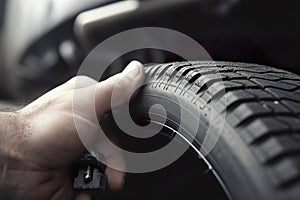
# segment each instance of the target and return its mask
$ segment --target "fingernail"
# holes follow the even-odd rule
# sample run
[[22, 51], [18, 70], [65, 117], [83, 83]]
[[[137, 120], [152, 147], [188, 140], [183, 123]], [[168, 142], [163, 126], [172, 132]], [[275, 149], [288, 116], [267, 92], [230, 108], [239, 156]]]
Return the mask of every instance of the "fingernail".
[[123, 73], [127, 76], [132, 79], [134, 79], [139, 75], [141, 71], [141, 67], [143, 67], [143, 66], [140, 62], [136, 61], [132, 61], [124, 70]]

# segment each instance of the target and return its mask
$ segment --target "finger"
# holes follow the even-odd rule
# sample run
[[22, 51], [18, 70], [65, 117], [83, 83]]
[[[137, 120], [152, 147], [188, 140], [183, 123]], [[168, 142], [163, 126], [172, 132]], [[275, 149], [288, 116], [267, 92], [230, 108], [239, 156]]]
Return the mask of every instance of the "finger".
[[132, 61], [125, 69], [122, 73], [116, 75], [98, 84], [96, 90], [96, 102], [95, 109], [96, 107], [97, 116], [101, 118], [101, 117], [113, 107], [119, 106], [129, 101], [133, 94], [141, 85], [143, 81], [145, 76], [143, 66], [140, 62], [136, 61]]
[[[121, 153], [119, 148], [114, 148], [114, 146], [120, 146], [119, 142], [116, 136], [116, 132], [111, 128], [112, 124], [108, 121], [112, 120], [110, 115], [104, 115], [103, 120], [101, 123], [101, 125], [103, 129], [107, 133], [106, 136], [107, 136], [109, 140], [103, 140], [98, 143], [95, 149], [95, 151], [99, 154], [104, 156], [105, 158], [104, 163], [105, 163], [107, 167], [106, 166], [105, 174], [107, 178], [108, 188], [113, 191], [119, 191], [122, 189], [125, 182], [125, 173], [126, 169], [125, 162], [122, 152]], [[114, 166], [117, 169], [113, 169]], [[113, 146], [109, 145], [112, 144]]]
[[[111, 110], [113, 104], [115, 107], [129, 101], [131, 95], [142, 83], [144, 79], [144, 72], [143, 65], [137, 61], [133, 61], [127, 66], [123, 72], [116, 75], [106, 80], [96, 84], [91, 84], [90, 86], [79, 89], [73, 90], [73, 100], [72, 104], [73, 113], [77, 116], [76, 120], [80, 122], [79, 124], [85, 127], [84, 129], [89, 130], [93, 130], [97, 125], [99, 120], [100, 122], [104, 114]], [[83, 119], [79, 119], [80, 116]]]
[[77, 192], [75, 196], [75, 200], [93, 200], [93, 196], [90, 192], [86, 191], [81, 191], [83, 192]]
[[[112, 134], [108, 134], [108, 135], [110, 142], [103, 140], [98, 143], [96, 148], [95, 149], [97, 153], [103, 155], [105, 158], [105, 163], [107, 167], [105, 171], [105, 176], [106, 174], [109, 189], [113, 191], [120, 191], [123, 187], [125, 183], [125, 174], [126, 168], [124, 158], [122, 152], [120, 152], [118, 148], [113, 148], [116, 146], [114, 145], [119, 146], [119, 143], [116, 137]], [[113, 146], [110, 145], [112, 144]]]
[[105, 172], [106, 178], [107, 176], [108, 185], [109, 189], [113, 191], [118, 191], [122, 190], [123, 187], [125, 183], [125, 173], [111, 168], [109, 167], [107, 167]]

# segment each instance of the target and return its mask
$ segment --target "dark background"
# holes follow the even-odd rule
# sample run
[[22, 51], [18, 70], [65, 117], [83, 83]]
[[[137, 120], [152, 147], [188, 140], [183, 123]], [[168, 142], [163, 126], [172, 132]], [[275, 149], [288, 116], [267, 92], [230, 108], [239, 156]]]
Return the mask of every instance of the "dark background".
[[[85, 27], [84, 36], [73, 33], [76, 26], [76, 17], [84, 11], [114, 2], [110, 0], [77, 1], [69, 0], [63, 2], [50, 0], [37, 1], [40, 2], [14, 0], [7, 2], [5, 12], [3, 12], [5, 1], [1, 0], [0, 5], [0, 18], [5, 15], [5, 25], [2, 30], [2, 43], [0, 43], [1, 72], [0, 81], [0, 98], [8, 100], [32, 100], [55, 86], [60, 84], [76, 74], [77, 70], [84, 58], [92, 48], [107, 38], [122, 31], [137, 27], [154, 26], [169, 28], [179, 31], [198, 41], [208, 52], [214, 60], [245, 62], [255, 63], [268, 65], [299, 73], [300, 27], [298, 22], [300, 6], [300, 2], [295, 0], [221, 0], [185, 1], [176, 5], [177, 0], [162, 1], [156, 0], [143, 0], [140, 8], [132, 13], [116, 17], [106, 23], [95, 23]], [[121, 70], [131, 59], [137, 59], [143, 62], [168, 62], [181, 60], [177, 56], [164, 52], [144, 50], [126, 55], [121, 58], [112, 65], [107, 75], [113, 74]], [[60, 48], [66, 44], [72, 47], [73, 54], [68, 58]], [[28, 21], [18, 21], [18, 17]], [[145, 36], [145, 39], [151, 39], [151, 36]], [[20, 6], [15, 6], [18, 1]], [[172, 6], [165, 2], [171, 2]], [[46, 12], [40, 12], [42, 8]], [[16, 18], [12, 17], [16, 13]]]

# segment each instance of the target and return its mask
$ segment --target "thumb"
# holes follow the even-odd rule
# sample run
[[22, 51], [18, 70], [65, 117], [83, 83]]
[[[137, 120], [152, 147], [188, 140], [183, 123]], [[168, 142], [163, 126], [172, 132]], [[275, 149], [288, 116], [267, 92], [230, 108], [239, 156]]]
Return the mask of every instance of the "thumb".
[[85, 87], [81, 87], [74, 89], [73, 94], [73, 100], [72, 104], [73, 114], [73, 118], [76, 131], [85, 148], [79, 149], [80, 153], [86, 151], [86, 147], [94, 147], [96, 143], [100, 142], [99, 133], [99, 121], [103, 120], [103, 116], [113, 108], [121, 105], [129, 101], [132, 95], [141, 85], [144, 80], [145, 74], [143, 66], [140, 62], [136, 61], [132, 61], [124, 70], [123, 72], [111, 77], [106, 80], [101, 82], [87, 81], [87, 84], [79, 84], [81, 85], [85, 85]]
[[135, 91], [139, 88], [144, 80], [145, 75], [144, 71], [143, 66], [140, 62], [136, 61], [132, 61], [124, 70], [123, 72], [111, 77], [108, 79], [97, 84], [96, 91], [96, 101], [95, 106], [97, 115], [99, 119], [102, 119], [102, 116], [113, 108], [117, 107], [129, 101], [133, 95]]
[[103, 116], [113, 108], [121, 105], [129, 101], [132, 95], [139, 87], [143, 83], [145, 75], [143, 66], [140, 62], [136, 61], [132, 61], [125, 69], [123, 72], [116, 75], [104, 81], [98, 83], [92, 81], [88, 81], [87, 87], [80, 88], [73, 90], [73, 100], [72, 104], [74, 125], [77, 132], [82, 143], [84, 148], [77, 148], [77, 152], [81, 154], [87, 150], [85, 149], [92, 149], [97, 143], [101, 142], [101, 135], [99, 135], [99, 121], [103, 120]]

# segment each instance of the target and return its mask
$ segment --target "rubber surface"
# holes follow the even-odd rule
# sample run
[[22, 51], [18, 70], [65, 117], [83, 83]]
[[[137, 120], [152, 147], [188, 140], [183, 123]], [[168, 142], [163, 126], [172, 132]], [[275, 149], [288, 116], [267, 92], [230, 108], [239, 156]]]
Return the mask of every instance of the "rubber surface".
[[[185, 105], [191, 110], [195, 110], [195, 101], [199, 100], [206, 102], [201, 109], [199, 123], [208, 125], [207, 116], [213, 111], [222, 115], [226, 112], [225, 125], [221, 135], [215, 147], [206, 157], [209, 162], [222, 180], [234, 199], [299, 199], [300, 195], [300, 77], [292, 73], [262, 65], [226, 62], [183, 62], [158, 65], [146, 67], [147, 81], [135, 103], [136, 111], [139, 116], [146, 115], [149, 111], [150, 106], [154, 104], [162, 104], [169, 113], [168, 125], [178, 129], [178, 124], [188, 129], [188, 124], [180, 124], [180, 120], [172, 106], [168, 107], [173, 97], [182, 99]], [[200, 146], [206, 133], [205, 126], [197, 133], [196, 142]], [[191, 91], [186, 95], [186, 90]]]

